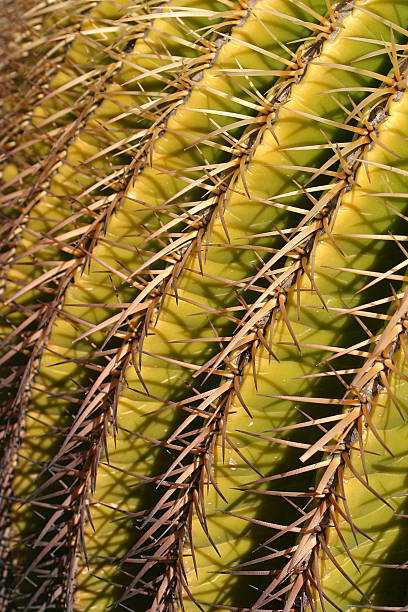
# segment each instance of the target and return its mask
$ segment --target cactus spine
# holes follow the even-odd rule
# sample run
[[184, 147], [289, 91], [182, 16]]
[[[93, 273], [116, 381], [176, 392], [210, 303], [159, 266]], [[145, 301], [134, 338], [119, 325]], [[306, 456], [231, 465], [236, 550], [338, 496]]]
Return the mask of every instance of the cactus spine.
[[[114, 605], [123, 610], [173, 612], [180, 610], [271, 610], [309, 612], [407, 609], [408, 597], [403, 571], [408, 565], [406, 416], [408, 311], [406, 205], [408, 189], [407, 6], [404, 0], [356, 0], [333, 4], [326, 0], [164, 0], [160, 2], [71, 2], [31, 4], [6, 39], [3, 73], [12, 68], [4, 89], [1, 305], [1, 572], [0, 600], [4, 610], [105, 610]], [[4, 2], [4, 22], [14, 19]]]

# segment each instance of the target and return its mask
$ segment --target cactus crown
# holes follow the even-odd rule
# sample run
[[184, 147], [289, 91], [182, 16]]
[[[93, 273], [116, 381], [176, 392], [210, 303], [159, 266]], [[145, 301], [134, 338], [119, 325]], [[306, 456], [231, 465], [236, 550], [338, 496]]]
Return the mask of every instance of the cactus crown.
[[3, 28], [3, 87], [0, 315], [0, 407], [1, 455], [0, 510], [1, 608], [5, 610], [126, 610], [160, 612], [205, 610], [319, 612], [408, 609], [408, 594], [403, 570], [408, 568], [407, 497], [408, 293], [407, 289], [408, 103], [408, 5], [406, 0], [352, 0], [335, 4], [327, 0], [77, 0], [3, 1], [0, 8]]

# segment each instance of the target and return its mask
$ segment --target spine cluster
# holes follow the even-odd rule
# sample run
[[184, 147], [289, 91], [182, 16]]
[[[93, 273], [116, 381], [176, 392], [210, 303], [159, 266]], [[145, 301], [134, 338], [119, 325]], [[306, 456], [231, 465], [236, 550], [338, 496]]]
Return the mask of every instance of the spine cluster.
[[[140, 610], [166, 612], [205, 610], [326, 612], [362, 609], [401, 612], [408, 604], [402, 570], [406, 569], [406, 439], [407, 340], [408, 324], [406, 201], [408, 190], [407, 8], [403, 1], [355, 0], [333, 4], [328, 0], [171, 0], [136, 2], [50, 0], [17, 8], [14, 32], [5, 32], [3, 60], [5, 116], [0, 133], [2, 152], [0, 319], [0, 513], [1, 605], [6, 610]], [[14, 11], [6, 0], [0, 10], [4, 23], [14, 23]]]

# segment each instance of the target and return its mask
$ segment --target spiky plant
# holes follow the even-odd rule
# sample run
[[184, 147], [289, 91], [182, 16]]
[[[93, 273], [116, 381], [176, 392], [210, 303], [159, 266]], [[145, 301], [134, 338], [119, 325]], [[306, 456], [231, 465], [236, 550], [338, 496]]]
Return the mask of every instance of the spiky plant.
[[407, 447], [408, 355], [408, 230], [408, 3], [404, 0], [350, 0], [336, 5], [328, 0], [56, 0], [30, 1], [5, 0], [1, 3], [3, 120], [1, 126], [3, 185], [1, 200], [1, 368], [0, 610], [103, 611], [109, 609], [160, 612], [226, 610], [302, 612], [408, 611]]

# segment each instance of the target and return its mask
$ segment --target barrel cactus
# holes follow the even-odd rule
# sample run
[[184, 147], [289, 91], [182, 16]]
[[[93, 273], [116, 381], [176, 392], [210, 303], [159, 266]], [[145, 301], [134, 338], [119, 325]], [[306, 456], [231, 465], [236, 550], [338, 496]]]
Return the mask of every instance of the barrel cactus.
[[311, 612], [408, 611], [408, 455], [407, 451], [408, 351], [408, 206], [408, 5], [406, 0], [184, 0], [4, 0], [0, 5], [2, 31], [2, 153], [0, 320], [0, 465], [0, 609], [11, 612], [23, 610], [194, 612], [200, 610]]

